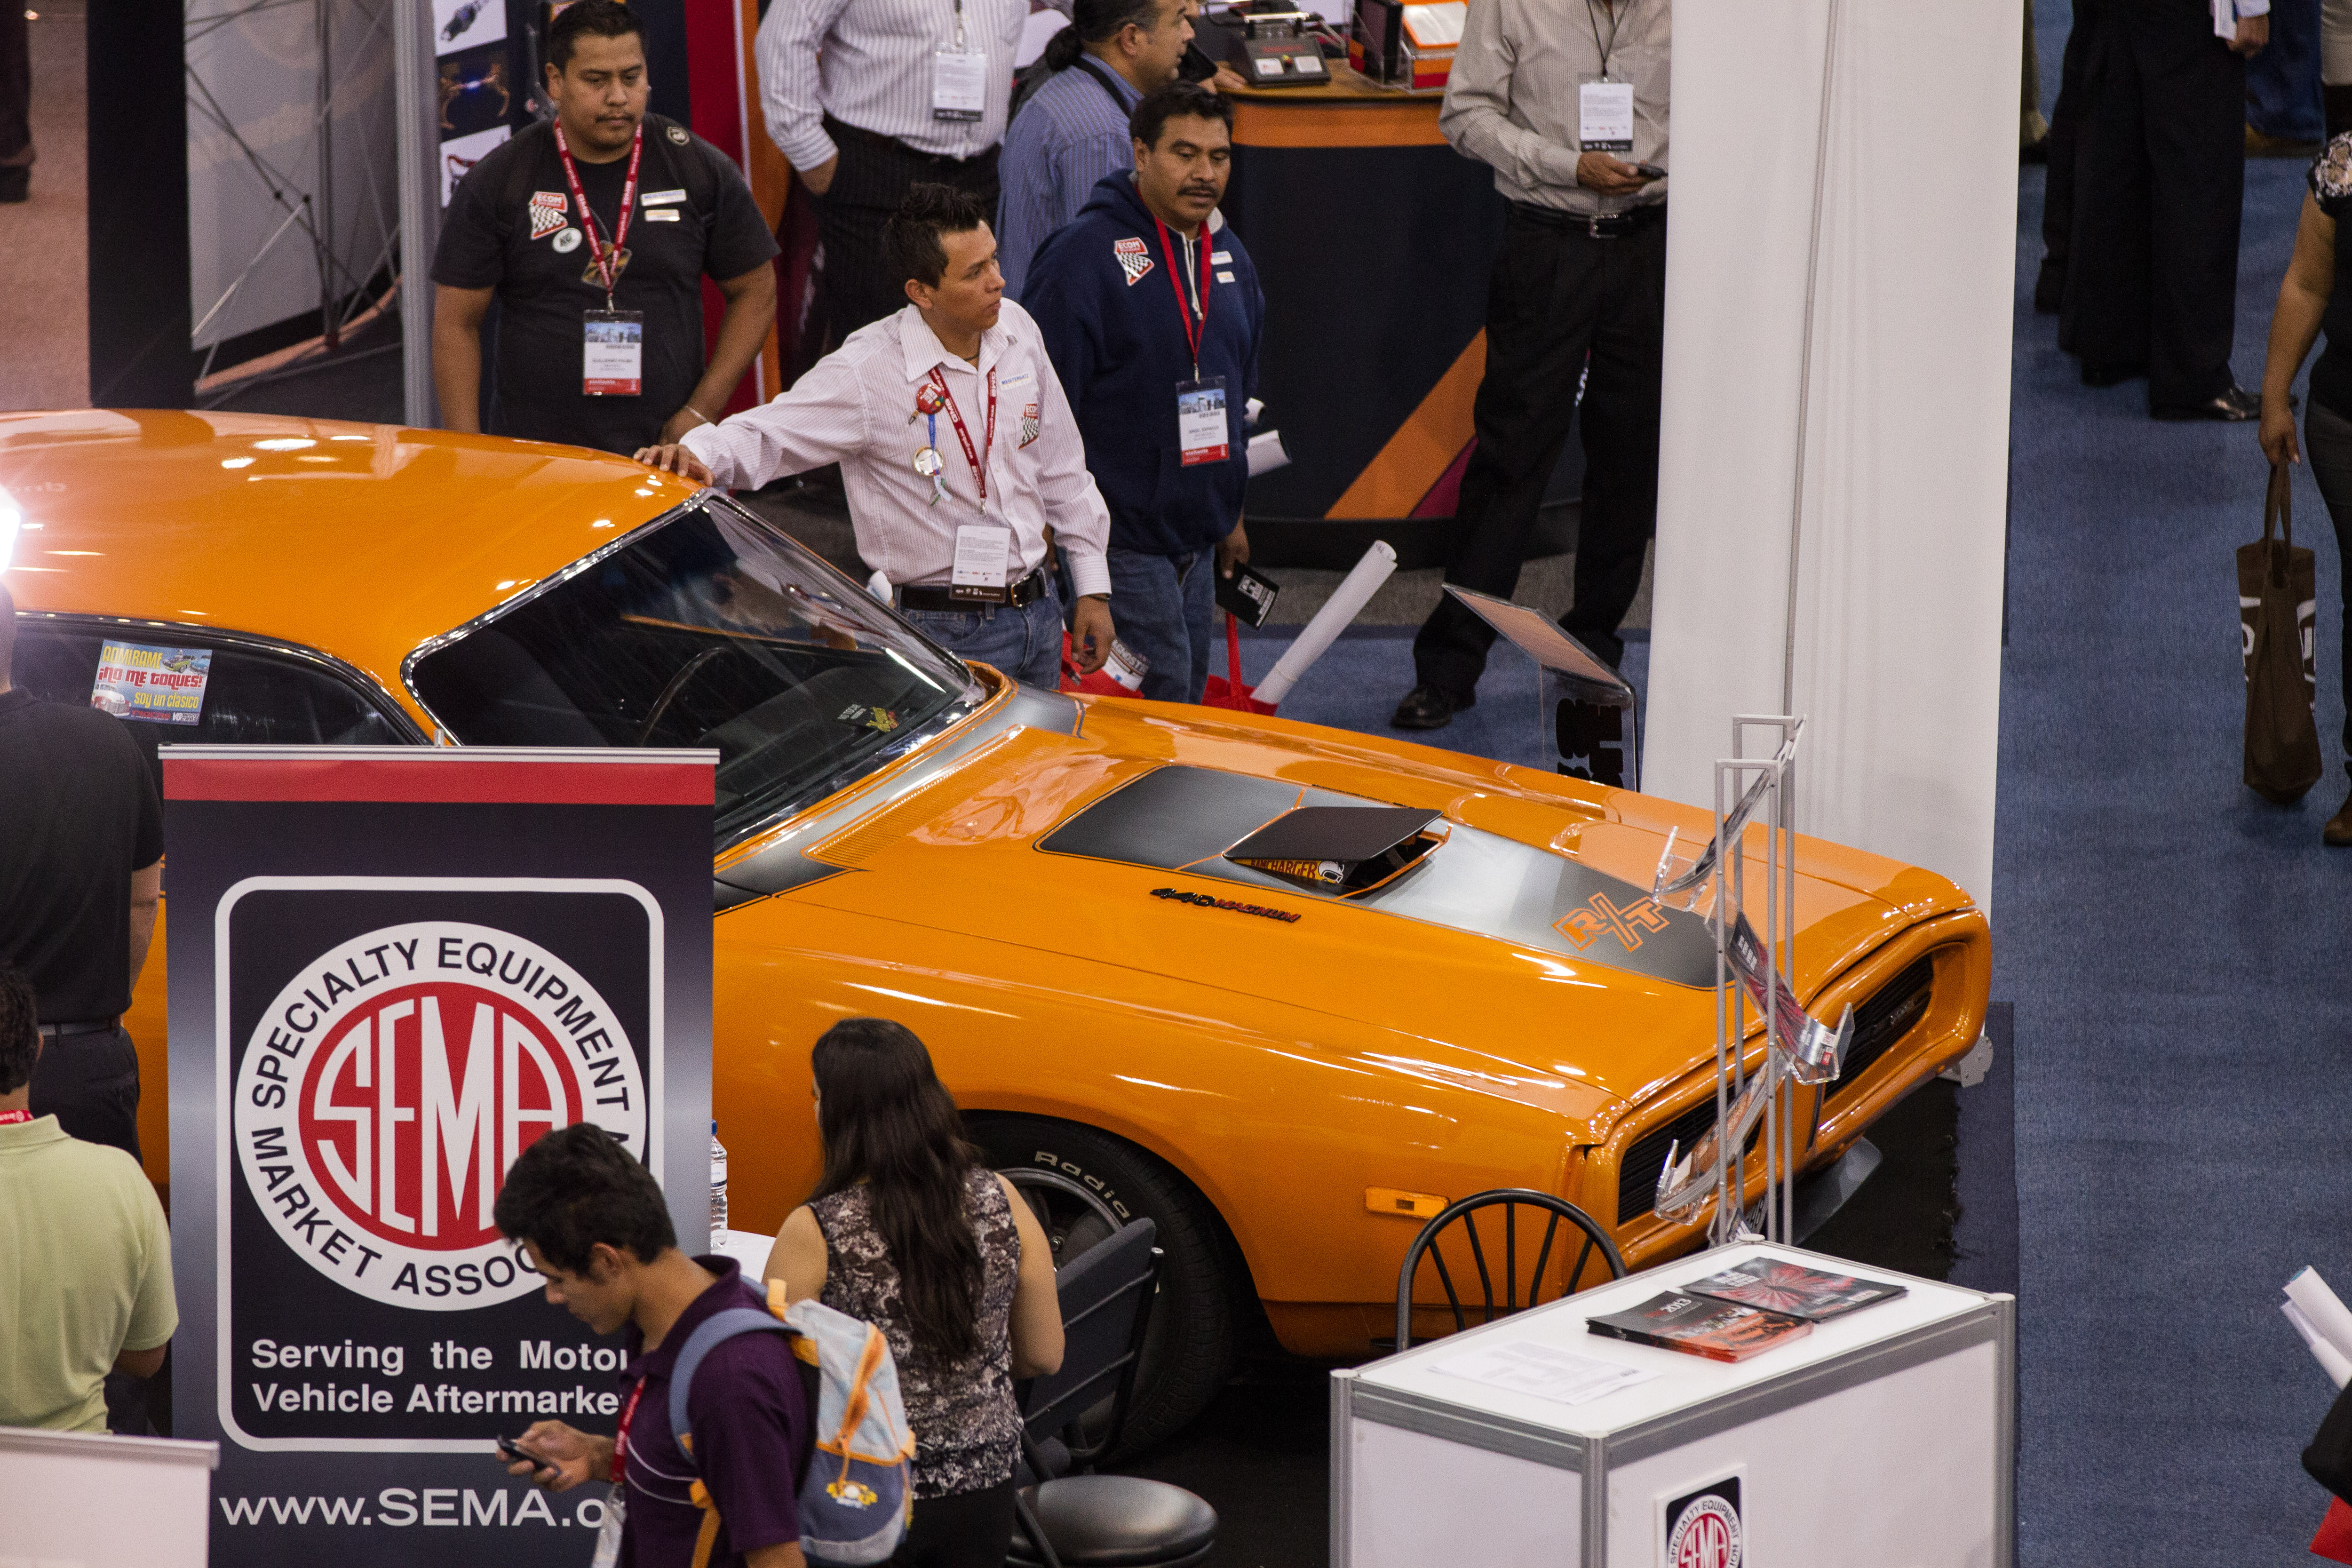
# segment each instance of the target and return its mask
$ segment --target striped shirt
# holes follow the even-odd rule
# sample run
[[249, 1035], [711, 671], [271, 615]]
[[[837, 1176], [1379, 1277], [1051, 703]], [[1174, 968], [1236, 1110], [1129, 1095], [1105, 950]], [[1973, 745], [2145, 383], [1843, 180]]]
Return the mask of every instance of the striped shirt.
[[[1002, 141], [1010, 100], [1015, 55], [1028, 15], [1027, 0], [773, 0], [756, 34], [755, 60], [768, 134], [796, 170], [814, 169], [831, 160], [838, 151], [821, 123], [825, 113], [848, 125], [897, 139], [919, 152], [961, 159], [977, 155]], [[955, 46], [960, 18], [967, 48], [985, 53], [988, 90], [980, 120], [936, 120], [932, 111], [934, 54]]]
[[[914, 305], [858, 330], [777, 398], [685, 436], [683, 441], [724, 489], [757, 489], [776, 478], [840, 462], [860, 558], [900, 586], [945, 586], [950, 581], [959, 525], [982, 523], [1013, 529], [1010, 581], [1019, 581], [1045, 562], [1048, 524], [1068, 556], [1073, 587], [1079, 595], [1108, 594], [1107, 508], [1086, 465], [1084, 443], [1034, 320], [1008, 299], [997, 324], [983, 332], [977, 367], [945, 350]], [[984, 502], [950, 416], [919, 414], [915, 397], [938, 367], [990, 479]], [[940, 454], [946, 497], [935, 500], [932, 483], [912, 466], [926, 446]], [[997, 402], [994, 440], [988, 439], [988, 378], [993, 373]]]
[[1007, 131], [999, 167], [1002, 191], [999, 260], [1008, 297], [1019, 299], [1034, 255], [1048, 236], [1075, 218], [1103, 175], [1133, 167], [1129, 119], [1141, 94], [1125, 78], [1096, 58], [1087, 57], [1042, 85]]
[[1440, 132], [1457, 152], [1492, 166], [1497, 191], [1507, 198], [1580, 215], [1612, 213], [1667, 200], [1667, 181], [1655, 181], [1629, 195], [1604, 195], [1578, 184], [1580, 83], [1602, 68], [1604, 43], [1609, 74], [1633, 86], [1633, 146], [1620, 159], [1667, 167], [1671, 0], [1570, 0], [1564, 9], [1556, 0], [1473, 0], [1453, 63], [1439, 118]]

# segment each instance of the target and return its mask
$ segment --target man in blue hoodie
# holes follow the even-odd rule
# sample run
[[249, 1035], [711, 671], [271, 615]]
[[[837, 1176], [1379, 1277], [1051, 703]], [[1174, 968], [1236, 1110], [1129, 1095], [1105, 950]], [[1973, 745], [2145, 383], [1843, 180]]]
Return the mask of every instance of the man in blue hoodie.
[[1120, 609], [1119, 641], [1148, 662], [1140, 694], [1153, 700], [1199, 701], [1209, 668], [1215, 577], [1249, 556], [1241, 514], [1247, 475], [1244, 406], [1255, 389], [1265, 304], [1248, 253], [1217, 214], [1230, 174], [1232, 103], [1196, 84], [1176, 80], [1144, 95], [1129, 120], [1136, 168], [1104, 176], [1076, 219], [1051, 236], [1034, 257], [1023, 294], [1084, 436], [1087, 464], [1111, 515], [1107, 563]]

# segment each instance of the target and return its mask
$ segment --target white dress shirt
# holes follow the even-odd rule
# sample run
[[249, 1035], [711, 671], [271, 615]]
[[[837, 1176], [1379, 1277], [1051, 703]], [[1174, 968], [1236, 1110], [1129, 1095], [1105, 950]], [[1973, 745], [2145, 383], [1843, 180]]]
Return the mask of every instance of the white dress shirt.
[[1603, 195], [1577, 183], [1576, 169], [1580, 152], [1580, 82], [1601, 69], [1605, 43], [1609, 74], [1634, 87], [1633, 149], [1615, 155], [1624, 162], [1668, 166], [1671, 0], [1471, 0], [1438, 116], [1441, 132], [1457, 152], [1492, 166], [1498, 193], [1511, 199], [1583, 216], [1609, 214], [1667, 200], [1667, 181], [1658, 179], [1629, 195]]
[[[767, 132], [795, 170], [814, 169], [834, 157], [837, 149], [821, 123], [825, 113], [848, 125], [894, 138], [920, 152], [961, 159], [975, 156], [1001, 142], [1005, 127], [1019, 44], [1030, 12], [1026, 0], [773, 0], [756, 34], [755, 60]], [[934, 54], [954, 47], [960, 14], [966, 49], [985, 54], [988, 89], [980, 120], [939, 120], [933, 116]]]
[[[858, 330], [776, 399], [687, 434], [682, 443], [710, 469], [715, 485], [753, 489], [780, 477], [834, 462], [841, 463], [860, 557], [898, 585], [944, 586], [950, 583], [958, 527], [971, 523], [1009, 527], [1014, 534], [1007, 581], [1017, 582], [1045, 563], [1048, 524], [1067, 553], [1075, 593], [1108, 595], [1108, 510], [1086, 465], [1084, 444], [1033, 318], [1007, 299], [997, 324], [982, 333], [977, 366], [945, 350], [914, 305]], [[950, 414], [924, 416], [915, 400], [935, 367], [940, 368], [976, 454], [986, 447], [987, 495], [984, 502]], [[933, 483], [912, 466], [917, 452], [935, 444], [947, 496], [935, 501]], [[994, 441], [987, 441], [988, 378], [993, 373], [997, 404]]]

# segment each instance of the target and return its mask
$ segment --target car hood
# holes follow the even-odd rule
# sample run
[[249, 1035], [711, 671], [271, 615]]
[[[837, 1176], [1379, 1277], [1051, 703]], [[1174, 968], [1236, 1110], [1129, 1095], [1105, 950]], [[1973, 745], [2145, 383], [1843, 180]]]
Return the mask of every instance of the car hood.
[[[1023, 690], [1009, 693], [917, 759], [721, 861], [720, 905], [765, 894], [1019, 947], [1068, 952], [1204, 986], [1203, 1018], [1233, 1018], [1253, 996], [1376, 1030], [1388, 1068], [1559, 1110], [1604, 1131], [1618, 1112], [1713, 1059], [1715, 950], [1703, 917], [1654, 903], [1646, 893], [1669, 828], [1680, 830], [1684, 863], [1709, 831], [1706, 815], [1662, 801], [1456, 753], [1221, 710], [1110, 700], [1089, 701]], [[1805, 996], [1908, 925], [1968, 906], [1963, 893], [1933, 873], [1800, 837], [1795, 984]], [[1312, 890], [1224, 858], [1227, 849], [1299, 806], [1412, 806], [1434, 811], [1443, 843], [1394, 879], [1353, 898]]]

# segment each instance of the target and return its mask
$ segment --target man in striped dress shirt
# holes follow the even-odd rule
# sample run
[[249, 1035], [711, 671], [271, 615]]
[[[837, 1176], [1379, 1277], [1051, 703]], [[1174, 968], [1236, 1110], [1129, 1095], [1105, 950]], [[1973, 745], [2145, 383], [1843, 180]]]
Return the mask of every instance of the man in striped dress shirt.
[[841, 463], [859, 556], [894, 584], [893, 602], [926, 636], [961, 658], [984, 662], [1025, 683], [1051, 689], [1058, 683], [1064, 620], [1048, 556], [1057, 542], [1069, 559], [1072, 652], [1082, 673], [1101, 668], [1112, 646], [1108, 508], [1087, 468], [1085, 445], [1034, 320], [1005, 299], [987, 216], [972, 196], [935, 184], [918, 184], [885, 230], [886, 269], [907, 301], [897, 313], [860, 329], [776, 399], [636, 455], [642, 462], [708, 484], [746, 489], [827, 463]]
[[857, 328], [893, 313], [906, 302], [897, 283], [884, 279], [883, 230], [916, 183], [942, 183], [974, 196], [992, 216], [999, 204], [998, 152], [1008, 113], [1017, 47], [1028, 16], [1027, 0], [772, 0], [757, 33], [755, 57], [767, 132], [819, 201], [819, 226], [824, 262], [819, 301], [826, 343], [839, 345]]
[[1048, 44], [1044, 59], [1056, 71], [1013, 119], [1003, 143], [1001, 258], [1007, 296], [1020, 300], [1031, 260], [1046, 237], [1076, 217], [1103, 176], [1133, 167], [1129, 116], [1142, 95], [1175, 79], [1195, 32], [1188, 15], [1191, 0], [1075, 0], [1072, 23]]

